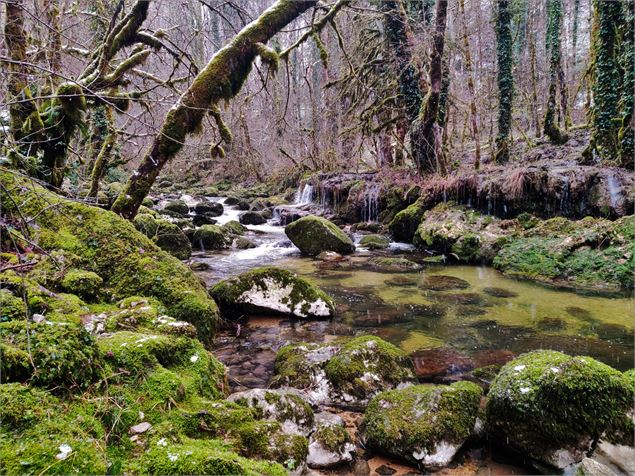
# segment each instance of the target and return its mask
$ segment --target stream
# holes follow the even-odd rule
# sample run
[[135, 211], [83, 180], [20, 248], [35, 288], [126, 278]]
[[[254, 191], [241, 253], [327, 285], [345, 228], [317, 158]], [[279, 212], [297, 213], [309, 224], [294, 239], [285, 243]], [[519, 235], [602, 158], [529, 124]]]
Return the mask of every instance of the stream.
[[[393, 343], [412, 356], [419, 378], [425, 381], [444, 383], [462, 379], [476, 368], [505, 363], [516, 355], [536, 349], [555, 349], [574, 355], [588, 355], [621, 370], [633, 367], [633, 318], [635, 307], [630, 296], [607, 296], [579, 293], [508, 278], [490, 267], [426, 264], [422, 272], [393, 273], [377, 272], [367, 261], [377, 255], [402, 257], [422, 263], [424, 256], [410, 245], [394, 243], [386, 250], [372, 252], [359, 247], [347, 261], [327, 262], [302, 256], [285, 236], [283, 227], [270, 220], [267, 224], [247, 227], [249, 231], [245, 236], [256, 244], [256, 248], [194, 253], [192, 260], [209, 264], [209, 269], [197, 273], [210, 286], [219, 281], [259, 266], [273, 265], [290, 270], [313, 281], [336, 300], [337, 316], [330, 320], [299, 320], [276, 316], [246, 316], [243, 322], [217, 336], [214, 354], [229, 368], [230, 384], [233, 391], [267, 387], [277, 350], [284, 345], [297, 342], [327, 342], [342, 336], [372, 334]], [[239, 209], [225, 206], [224, 214], [217, 219], [219, 224], [238, 219]]]

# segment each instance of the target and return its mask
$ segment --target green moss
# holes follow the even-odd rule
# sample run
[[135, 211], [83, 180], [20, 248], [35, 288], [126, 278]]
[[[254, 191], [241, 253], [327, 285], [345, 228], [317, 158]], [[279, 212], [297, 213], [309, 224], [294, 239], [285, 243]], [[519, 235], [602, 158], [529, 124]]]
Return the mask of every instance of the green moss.
[[276, 387], [283, 386], [291, 386], [297, 388], [307, 388], [310, 386], [314, 368], [314, 363], [307, 360], [306, 353], [312, 351], [317, 350], [321, 347], [319, 344], [305, 343], [299, 343], [282, 347], [276, 355], [274, 366], [274, 376], [272, 380], [272, 385]]
[[93, 272], [73, 269], [66, 272], [61, 281], [61, 287], [66, 291], [80, 296], [84, 299], [89, 300], [96, 298], [100, 292], [101, 288], [103, 284], [103, 280], [100, 276]]
[[422, 265], [405, 258], [381, 257], [377, 257], [370, 260], [369, 264], [374, 271], [389, 273], [412, 272], [418, 271], [422, 269]]
[[27, 317], [26, 307], [23, 299], [13, 295], [8, 289], [0, 289], [0, 322], [15, 320], [26, 319]]
[[53, 416], [54, 409], [52, 408], [56, 402], [55, 398], [45, 391], [17, 383], [10, 383], [8, 384], [0, 384], [0, 420], [5, 430], [15, 430], [24, 428], [37, 423], [46, 418]]
[[321, 251], [333, 251], [342, 254], [349, 254], [353, 252], [355, 248], [353, 243], [347, 235], [334, 224], [324, 218], [310, 215], [299, 219], [286, 226], [285, 233], [289, 238], [303, 253], [314, 256], [318, 255]]
[[[25, 216], [34, 217], [31, 233], [43, 250], [62, 250], [75, 254], [80, 260], [82, 269], [93, 271], [100, 276], [117, 297], [122, 297], [141, 294], [158, 298], [168, 309], [171, 316], [195, 324], [203, 342], [209, 343], [218, 319], [217, 309], [197, 277], [181, 262], [162, 251], [150, 240], [136, 230], [132, 224], [111, 212], [79, 203], [65, 200], [49, 191], [4, 169], [0, 169], [0, 181], [4, 187], [1, 195], [3, 211], [6, 215], [18, 214], [14, 202], [20, 203], [20, 212]], [[8, 197], [8, 193], [15, 196], [13, 200]]]
[[361, 399], [366, 398], [376, 390], [376, 382], [372, 379], [367, 378], [367, 374], [373, 374], [380, 378], [385, 385], [396, 386], [405, 381], [412, 380], [414, 376], [411, 361], [401, 350], [377, 337], [369, 336], [363, 336], [349, 340], [341, 348], [326, 364], [325, 371], [328, 379], [339, 392], [351, 395]]
[[159, 475], [172, 474], [202, 474], [225, 475], [261, 475], [282, 476], [287, 474], [284, 468], [278, 464], [251, 460], [239, 456], [235, 453], [224, 443], [218, 440], [196, 440], [183, 437], [180, 443], [169, 442], [164, 445], [154, 444], [137, 459], [127, 467], [126, 472], [136, 474], [155, 474]]
[[154, 242], [162, 249], [179, 259], [185, 260], [190, 258], [192, 250], [191, 245], [188, 238], [176, 224], [171, 223], [166, 220], [158, 219], [149, 214], [140, 213], [134, 218], [133, 222], [136, 228]]
[[25, 370], [28, 370], [31, 382], [36, 385], [63, 389], [76, 387], [85, 388], [96, 380], [102, 373], [103, 362], [102, 357], [92, 337], [79, 325], [64, 323], [28, 323], [22, 321], [13, 321], [0, 324], [0, 338], [3, 344], [3, 358], [6, 350], [8, 358], [0, 363], [4, 381], [15, 381], [23, 379]]
[[164, 207], [164, 209], [183, 215], [187, 215], [189, 212], [189, 207], [185, 201], [181, 200], [172, 200], [167, 203]]
[[281, 298], [280, 305], [288, 309], [288, 313], [303, 317], [325, 317], [320, 314], [313, 314], [311, 304], [320, 301], [324, 302], [333, 315], [335, 308], [334, 301], [325, 293], [309, 281], [283, 269], [272, 267], [262, 267], [239, 275], [233, 278], [221, 282], [212, 287], [209, 292], [220, 307], [224, 314], [233, 317], [249, 312], [258, 312], [260, 309], [245, 299], [245, 293], [252, 291], [256, 293], [268, 294], [270, 285], [279, 288], [291, 288], [287, 297]]
[[559, 448], [570, 446], [576, 447], [581, 439], [587, 437], [596, 441], [605, 430], [617, 421], [621, 420], [632, 405], [633, 392], [623, 375], [616, 370], [589, 357], [573, 357], [554, 351], [535, 351], [523, 355], [505, 365], [491, 384], [487, 409], [487, 422], [491, 429], [509, 440], [513, 444], [532, 454], [532, 446]]
[[371, 250], [388, 248], [390, 242], [388, 238], [380, 235], [364, 235], [361, 239], [359, 244], [364, 247], [371, 249]]
[[315, 432], [311, 435], [311, 439], [319, 442], [322, 447], [331, 452], [340, 453], [347, 443], [352, 443], [352, 440], [348, 432], [344, 426], [340, 425], [333, 425], [325, 424], [318, 427]]
[[367, 407], [362, 424], [363, 432], [366, 444], [377, 450], [407, 459], [411, 462], [425, 464], [413, 454], [424, 451], [429, 454], [437, 452], [437, 445], [442, 442], [459, 446], [470, 436], [473, 430], [483, 390], [476, 384], [469, 382], [459, 382], [449, 386], [429, 386], [419, 385], [380, 393], [373, 398]]

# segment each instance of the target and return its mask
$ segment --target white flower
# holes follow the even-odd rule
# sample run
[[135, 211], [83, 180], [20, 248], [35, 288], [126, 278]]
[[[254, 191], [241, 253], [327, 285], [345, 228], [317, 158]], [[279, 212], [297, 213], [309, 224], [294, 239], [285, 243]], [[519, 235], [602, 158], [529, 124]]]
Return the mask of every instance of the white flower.
[[190, 361], [193, 363], [197, 362], [199, 358], [198, 354], [195, 354], [191, 356]]
[[521, 394], [525, 394], [529, 392], [532, 389], [529, 387], [521, 387], [520, 390]]
[[68, 456], [72, 451], [72, 450], [71, 446], [65, 443], [59, 446], [60, 453], [56, 454], [56, 459], [61, 460], [65, 460]]
[[161, 446], [163, 447], [167, 446], [167, 442], [166, 438], [161, 438], [161, 439], [157, 441], [157, 446]]
[[179, 456], [176, 454], [168, 453], [168, 459], [173, 462], [177, 460]]
[[517, 371], [522, 371], [525, 367], [525, 365], [518, 365], [514, 367], [514, 370]]

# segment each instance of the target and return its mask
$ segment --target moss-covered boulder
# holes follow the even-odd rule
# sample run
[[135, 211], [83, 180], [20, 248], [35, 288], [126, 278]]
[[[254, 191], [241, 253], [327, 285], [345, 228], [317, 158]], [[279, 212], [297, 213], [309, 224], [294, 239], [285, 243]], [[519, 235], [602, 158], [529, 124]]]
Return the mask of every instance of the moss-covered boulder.
[[203, 201], [205, 202], [200, 202], [195, 205], [194, 210], [196, 214], [201, 215], [207, 215], [213, 217], [222, 215], [224, 211], [223, 204], [216, 202]]
[[484, 215], [474, 210], [449, 202], [440, 204], [424, 213], [423, 218], [414, 236], [414, 244], [421, 248], [431, 249], [452, 256], [462, 262], [490, 262], [517, 227], [517, 222], [510, 220], [501, 220], [488, 215]]
[[193, 236], [193, 243], [195, 247], [204, 250], [217, 250], [226, 248], [231, 245], [231, 240], [228, 236], [225, 230], [218, 225], [204, 225], [198, 228], [197, 228]]
[[310, 215], [299, 219], [291, 223], [285, 227], [285, 232], [288, 238], [299, 248], [302, 253], [313, 256], [316, 256], [324, 251], [333, 251], [343, 255], [354, 252], [355, 246], [349, 237], [333, 223], [324, 218]]
[[307, 459], [307, 464], [310, 468], [319, 469], [328, 469], [335, 468], [344, 464], [349, 463], [353, 460], [356, 447], [351, 437], [346, 429], [343, 419], [337, 415], [326, 412], [322, 412], [315, 415], [315, 430], [311, 435], [309, 439], [309, 445]]
[[410, 243], [412, 242], [418, 227], [422, 220], [425, 210], [425, 204], [424, 200], [420, 198], [414, 203], [397, 213], [389, 224], [389, 229], [393, 237], [396, 241]]
[[[203, 342], [209, 342], [216, 326], [218, 315], [216, 306], [201, 283], [191, 270], [177, 259], [164, 252], [126, 220], [111, 212], [65, 199], [28, 180], [0, 167], [0, 181], [2, 188], [0, 195], [3, 213], [10, 217], [15, 216], [15, 223], [24, 223], [21, 217], [30, 219], [29, 231], [32, 240], [52, 256], [58, 250], [71, 254], [77, 258], [75, 267], [97, 273], [116, 297], [139, 295], [155, 297], [165, 305], [171, 316], [195, 324]], [[20, 209], [16, 209], [16, 203], [20, 203]]]
[[255, 409], [259, 419], [276, 421], [280, 424], [283, 432], [291, 434], [298, 434], [303, 436], [307, 436], [313, 431], [314, 423], [314, 414], [311, 406], [296, 393], [288, 391], [272, 389], [271, 390], [261, 389], [254, 389], [245, 391], [234, 393], [227, 400]]
[[231, 220], [224, 224], [223, 224], [221, 228], [230, 234], [237, 235], [242, 235], [249, 230], [239, 222], [235, 220]]
[[470, 436], [474, 429], [482, 393], [482, 388], [472, 382], [460, 382], [447, 386], [427, 386], [421, 385], [380, 393], [373, 398], [366, 409], [362, 425], [363, 441], [371, 448], [379, 452], [398, 457], [429, 470], [439, 469], [449, 464], [458, 451]]
[[163, 250], [169, 253], [179, 259], [184, 260], [189, 259], [192, 252], [192, 248], [189, 240], [183, 231], [175, 224], [162, 219], [158, 219], [149, 214], [138, 214], [133, 221], [136, 228], [154, 242]]
[[262, 212], [254, 211], [247, 211], [240, 214], [239, 217], [239, 222], [244, 225], [260, 225], [266, 223], [267, 219]]
[[416, 381], [411, 360], [398, 348], [374, 336], [362, 336], [329, 344], [298, 344], [282, 347], [276, 357], [272, 382], [272, 387], [291, 387], [303, 390], [314, 404], [328, 404], [357, 409], [362, 407], [377, 393]]
[[540, 462], [561, 469], [580, 461], [595, 448], [600, 436], [623, 418], [632, 407], [633, 391], [622, 373], [589, 357], [573, 357], [554, 351], [535, 351], [523, 355], [505, 365], [491, 384], [487, 406], [487, 424], [491, 434], [507, 444]]
[[95, 272], [72, 269], [65, 273], [60, 283], [63, 290], [69, 293], [75, 294], [86, 300], [91, 300], [97, 297], [103, 284], [103, 279], [97, 274]]
[[185, 201], [178, 199], [180, 200], [172, 200], [166, 203], [164, 207], [164, 210], [176, 213], [182, 215], [187, 215], [189, 212], [189, 207]]
[[320, 318], [333, 316], [335, 309], [335, 305], [332, 299], [316, 286], [307, 280], [285, 270], [273, 267], [264, 267], [247, 272], [230, 279], [220, 282], [210, 289], [210, 294], [220, 307], [222, 312], [229, 317], [238, 317], [245, 314], [260, 313], [279, 313], [291, 315], [301, 318]]
[[380, 235], [364, 235], [360, 240], [359, 245], [366, 248], [371, 249], [369, 250], [385, 249], [389, 247], [390, 241], [388, 238]]
[[0, 368], [4, 382], [21, 382], [28, 381], [35, 385], [63, 389], [78, 388], [86, 388], [102, 375], [103, 367], [103, 358], [92, 336], [79, 324], [46, 322], [36, 323], [28, 323], [24, 320], [0, 323], [0, 343], [1, 349]]

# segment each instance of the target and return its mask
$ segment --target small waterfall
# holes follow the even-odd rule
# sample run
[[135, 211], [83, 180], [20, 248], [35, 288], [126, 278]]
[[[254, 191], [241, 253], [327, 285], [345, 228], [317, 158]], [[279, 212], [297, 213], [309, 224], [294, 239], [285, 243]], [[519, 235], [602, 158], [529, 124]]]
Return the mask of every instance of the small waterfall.
[[294, 203], [298, 205], [302, 205], [311, 203], [313, 199], [313, 186], [310, 184], [301, 184], [296, 192]]
[[620, 196], [621, 187], [613, 174], [607, 174], [607, 183], [611, 207], [615, 209], [617, 207]]
[[379, 212], [379, 202], [380, 188], [379, 184], [373, 184], [366, 186], [364, 192], [364, 201], [362, 211], [362, 221], [369, 222], [374, 222], [378, 220]]

